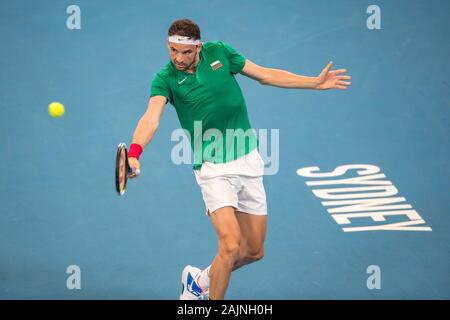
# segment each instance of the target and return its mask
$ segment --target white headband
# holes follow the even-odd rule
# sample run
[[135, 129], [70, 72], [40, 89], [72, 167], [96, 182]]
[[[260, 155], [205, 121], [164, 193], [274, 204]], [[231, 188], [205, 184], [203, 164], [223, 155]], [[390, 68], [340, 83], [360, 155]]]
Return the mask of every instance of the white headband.
[[196, 45], [200, 44], [200, 40], [194, 40], [193, 38], [182, 36], [177, 35], [173, 35], [168, 37], [168, 41], [174, 43], [190, 45]]

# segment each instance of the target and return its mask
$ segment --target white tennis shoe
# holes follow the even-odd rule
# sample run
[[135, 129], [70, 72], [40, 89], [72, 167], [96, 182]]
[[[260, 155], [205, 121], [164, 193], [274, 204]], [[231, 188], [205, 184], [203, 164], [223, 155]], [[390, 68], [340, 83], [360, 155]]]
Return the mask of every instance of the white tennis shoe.
[[181, 282], [182, 284], [182, 290], [180, 296], [180, 300], [203, 300], [208, 299], [208, 291], [205, 292], [201, 289], [196, 280], [200, 274], [201, 270], [198, 268], [188, 265], [183, 269]]

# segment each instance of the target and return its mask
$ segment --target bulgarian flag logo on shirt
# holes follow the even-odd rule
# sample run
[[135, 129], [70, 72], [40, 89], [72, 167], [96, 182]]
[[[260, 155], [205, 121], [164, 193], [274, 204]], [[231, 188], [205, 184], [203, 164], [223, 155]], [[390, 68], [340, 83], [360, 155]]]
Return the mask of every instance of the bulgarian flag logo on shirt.
[[210, 64], [210, 65], [213, 70], [217, 70], [218, 68], [222, 67], [222, 65], [220, 61], [221, 60], [216, 60], [216, 61]]

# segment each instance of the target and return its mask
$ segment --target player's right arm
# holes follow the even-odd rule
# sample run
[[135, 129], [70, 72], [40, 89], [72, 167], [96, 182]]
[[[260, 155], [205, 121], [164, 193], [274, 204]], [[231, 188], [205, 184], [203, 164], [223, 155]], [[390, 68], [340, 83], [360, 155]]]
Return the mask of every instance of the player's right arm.
[[[135, 130], [133, 137], [132, 143], [140, 145], [143, 149], [151, 141], [158, 128], [167, 100], [167, 98], [163, 96], [154, 96], [150, 98], [147, 109], [143, 116], [140, 119]], [[140, 164], [138, 159], [134, 157], [128, 157], [130, 167], [135, 168], [137, 173], [129, 175], [130, 178], [134, 178], [138, 176], [140, 172]]]

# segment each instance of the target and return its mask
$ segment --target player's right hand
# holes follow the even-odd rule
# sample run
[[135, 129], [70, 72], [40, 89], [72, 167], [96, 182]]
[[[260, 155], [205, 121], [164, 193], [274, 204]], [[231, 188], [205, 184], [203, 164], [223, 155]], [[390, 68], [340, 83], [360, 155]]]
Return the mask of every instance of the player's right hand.
[[131, 169], [131, 173], [128, 174], [128, 178], [132, 178], [131, 179], [138, 177], [140, 174], [140, 165], [139, 160], [133, 157], [129, 157], [128, 159], [129, 165]]

